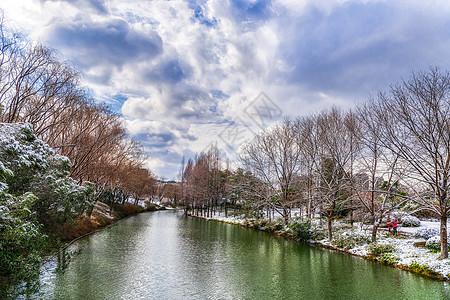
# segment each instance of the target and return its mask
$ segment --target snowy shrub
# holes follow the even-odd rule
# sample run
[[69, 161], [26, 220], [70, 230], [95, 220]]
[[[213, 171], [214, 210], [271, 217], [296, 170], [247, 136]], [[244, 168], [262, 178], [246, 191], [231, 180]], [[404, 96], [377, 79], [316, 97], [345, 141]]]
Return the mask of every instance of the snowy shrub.
[[360, 246], [365, 244], [369, 242], [370, 240], [369, 236], [364, 232], [363, 231], [355, 230], [348, 230], [350, 231], [346, 231], [339, 233], [337, 233], [334, 237], [332, 241], [333, 244], [341, 248], [350, 249], [354, 248], [356, 246]]
[[425, 275], [439, 275], [439, 274], [428, 266], [424, 265], [421, 265], [415, 261], [413, 261], [409, 266], [410, 270], [414, 272]]
[[156, 204], [149, 202], [151, 201], [146, 200], [145, 202], [144, 200], [145, 208], [148, 211], [157, 211], [158, 209], [156, 205]]
[[420, 225], [420, 220], [416, 217], [409, 215], [402, 218], [402, 225], [406, 227], [419, 227]]
[[244, 224], [244, 226], [258, 230], [264, 230], [266, 229], [266, 225], [270, 224], [269, 223], [268, 219], [246, 219], [243, 224]]
[[334, 232], [338, 232], [344, 230], [349, 229], [352, 227], [348, 224], [343, 222], [334, 222], [333, 225], [333, 230]]
[[421, 220], [428, 222], [440, 222], [440, 220], [436, 218], [424, 218]]
[[430, 238], [426, 241], [426, 248], [427, 248], [433, 251], [440, 251], [441, 243], [440, 235], [436, 235]]
[[[4, 286], [0, 285], [9, 295], [33, 293], [37, 291], [39, 287], [39, 283], [37, 279], [39, 275], [39, 270], [43, 261], [43, 254], [47, 245], [47, 236], [42, 233], [33, 213], [30, 209], [33, 204], [37, 199], [33, 194], [27, 193], [17, 197], [0, 190], [0, 250], [0, 272], [2, 276], [8, 276], [11, 281], [11, 285]], [[0, 298], [3, 295], [0, 288]]]
[[314, 240], [316, 239], [318, 235], [317, 231], [313, 228], [312, 229], [311, 223], [307, 222], [302, 223], [300, 222], [294, 222], [296, 223], [289, 224], [289, 228], [292, 230], [294, 238], [299, 241], [303, 241]]
[[368, 245], [367, 249], [371, 255], [377, 257], [386, 253], [394, 252], [395, 248], [394, 246], [390, 244], [378, 243], [375, 242]]
[[423, 238], [427, 239], [427, 240], [436, 235], [439, 235], [439, 229], [431, 228], [424, 228], [417, 230], [417, 231], [414, 235], [414, 236], [419, 238]]
[[67, 157], [56, 155], [54, 150], [35, 136], [30, 125], [21, 123], [9, 124], [0, 123], [0, 178], [2, 190], [6, 190], [10, 193], [16, 195], [22, 195], [27, 192], [32, 192], [38, 199], [34, 201], [30, 209], [35, 213], [39, 222], [44, 225], [44, 231], [52, 232], [62, 224], [72, 220], [93, 208], [93, 200], [94, 186], [90, 182], [80, 187], [69, 175], [71, 164]]
[[279, 231], [283, 230], [284, 226], [284, 224], [282, 220], [280, 219], [278, 219], [273, 222], [271, 222], [266, 225], [266, 231], [271, 232]]
[[391, 220], [392, 222], [395, 218], [397, 220], [400, 225], [403, 221], [403, 219], [411, 215], [406, 212], [400, 211], [395, 211], [397, 212], [393, 212], [389, 215], [391, 215]]
[[392, 266], [397, 264], [400, 260], [401, 259], [392, 253], [390, 252], [386, 252], [388, 253], [383, 253], [379, 260], [380, 261], [388, 265]]

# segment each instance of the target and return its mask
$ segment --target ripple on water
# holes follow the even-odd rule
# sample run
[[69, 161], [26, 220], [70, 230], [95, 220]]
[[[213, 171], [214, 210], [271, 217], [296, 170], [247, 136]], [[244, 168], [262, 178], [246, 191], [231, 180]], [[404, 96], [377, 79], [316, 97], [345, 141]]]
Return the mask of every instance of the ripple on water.
[[56, 262], [51, 260], [43, 273], [42, 280], [45, 298], [64, 299], [444, 299], [448, 297], [448, 284], [339, 253], [335, 253], [301, 244], [260, 232], [232, 225], [184, 217], [181, 213], [168, 211], [142, 214], [122, 221], [112, 227], [78, 241], [77, 245], [82, 251], [62, 274], [55, 274]]

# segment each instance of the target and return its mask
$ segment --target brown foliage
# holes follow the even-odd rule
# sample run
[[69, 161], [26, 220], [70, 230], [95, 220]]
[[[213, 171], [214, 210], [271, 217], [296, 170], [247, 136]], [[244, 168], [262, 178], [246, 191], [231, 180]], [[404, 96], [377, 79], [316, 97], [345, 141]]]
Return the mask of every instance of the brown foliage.
[[72, 240], [85, 235], [94, 231], [100, 228], [100, 224], [93, 219], [89, 217], [84, 217], [84, 218], [77, 220], [75, 224], [66, 224], [63, 228], [62, 232], [61, 233], [61, 239], [67, 241]]
[[121, 218], [137, 214], [143, 210], [143, 209], [141, 206], [129, 203], [124, 203], [126, 204], [118, 204], [114, 205], [114, 212]]

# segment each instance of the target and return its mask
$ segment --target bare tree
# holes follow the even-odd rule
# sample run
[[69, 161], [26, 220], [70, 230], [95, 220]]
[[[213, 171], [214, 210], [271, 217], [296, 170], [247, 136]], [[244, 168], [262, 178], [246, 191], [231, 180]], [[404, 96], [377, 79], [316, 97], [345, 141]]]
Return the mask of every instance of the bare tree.
[[[398, 168], [398, 155], [388, 150], [381, 142], [380, 134], [384, 129], [382, 124], [374, 113], [373, 104], [369, 102], [368, 104], [358, 107], [358, 118], [360, 129], [356, 132], [362, 147], [361, 151], [357, 157], [357, 165], [359, 168], [358, 176], [352, 176], [353, 195], [361, 204], [370, 217], [366, 218], [372, 222], [372, 242], [376, 242], [378, 228], [384, 217], [392, 211], [398, 208], [408, 200], [404, 195], [399, 194], [396, 188], [403, 175]], [[387, 179], [384, 183], [379, 181], [387, 175]]]
[[379, 93], [374, 112], [384, 127], [381, 134], [383, 145], [399, 157], [401, 166], [405, 167], [405, 182], [415, 190], [415, 199], [424, 209], [432, 211], [440, 217], [441, 251], [441, 259], [448, 258], [447, 227], [447, 218], [450, 208], [448, 196], [449, 192], [450, 160], [450, 73], [442, 72], [436, 68], [432, 68], [427, 72], [413, 73], [408, 81], [392, 86], [389, 93]]
[[318, 146], [318, 159], [315, 160], [317, 174], [319, 178], [318, 190], [321, 198], [321, 213], [327, 217], [328, 225], [328, 239], [332, 241], [332, 224], [338, 212], [344, 209], [345, 202], [349, 197], [350, 178], [348, 174], [348, 170], [352, 155], [351, 138], [351, 133], [346, 123], [345, 116], [338, 108], [332, 108], [331, 110], [322, 112], [317, 118], [317, 124], [318, 133], [316, 142]]
[[315, 180], [314, 178], [316, 161], [318, 158], [318, 149], [317, 136], [318, 132], [317, 127], [317, 116], [308, 116], [306, 117], [297, 118], [295, 129], [297, 133], [297, 137], [296, 141], [301, 152], [301, 158], [300, 160], [301, 164], [300, 173], [303, 177], [305, 182], [307, 209], [307, 216], [309, 220], [313, 217], [315, 202], [314, 200], [315, 196], [314, 189], [315, 191]]
[[272, 205], [282, 216], [287, 224], [290, 218], [292, 204], [297, 200], [292, 191], [295, 179], [300, 167], [301, 152], [299, 146], [296, 142], [296, 137], [295, 123], [289, 119], [285, 119], [281, 124], [273, 128], [267, 130], [257, 135], [244, 149], [242, 155], [244, 166], [272, 190], [274, 194], [278, 194], [278, 197], [274, 197], [268, 204]]

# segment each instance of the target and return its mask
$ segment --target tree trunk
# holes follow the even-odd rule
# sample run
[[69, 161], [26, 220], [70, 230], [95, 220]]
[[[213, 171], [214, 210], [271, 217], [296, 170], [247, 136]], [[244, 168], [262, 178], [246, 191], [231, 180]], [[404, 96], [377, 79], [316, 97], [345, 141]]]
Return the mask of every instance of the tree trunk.
[[332, 240], [332, 222], [333, 220], [330, 216], [328, 219], [328, 239], [330, 243]]
[[441, 215], [441, 216], [440, 237], [441, 235], [441, 253], [440, 257], [441, 259], [445, 259], [448, 258], [448, 250], [447, 231], [447, 216], [445, 212]]
[[372, 243], [376, 242], [377, 234], [378, 226], [376, 221], [374, 220], [373, 224], [372, 233], [371, 239]]
[[288, 224], [289, 220], [288, 210], [287, 209], [285, 205], [283, 208], [283, 213], [284, 221], [286, 225]]
[[353, 226], [353, 202], [351, 198], [350, 200], [350, 224], [352, 228]]

